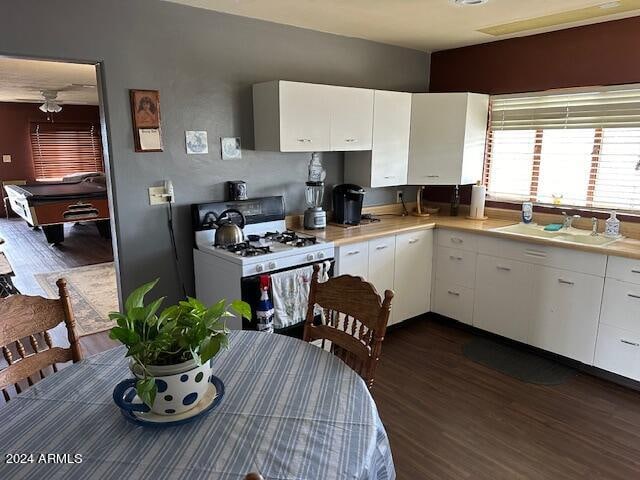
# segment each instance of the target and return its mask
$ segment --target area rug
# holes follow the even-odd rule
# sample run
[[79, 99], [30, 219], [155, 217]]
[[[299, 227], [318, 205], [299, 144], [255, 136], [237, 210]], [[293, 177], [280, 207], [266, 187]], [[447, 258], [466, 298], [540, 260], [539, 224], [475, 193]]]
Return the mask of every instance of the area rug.
[[524, 351], [487, 338], [475, 338], [463, 346], [463, 352], [466, 357], [478, 363], [527, 383], [543, 385], [558, 385], [564, 383], [576, 374], [576, 370], [561, 364], [551, 359], [545, 358], [532, 352]]
[[116, 282], [115, 270], [113, 262], [105, 263], [73, 268], [61, 271], [37, 274], [35, 276], [38, 282], [49, 297], [58, 298], [58, 289], [55, 282], [60, 278], [66, 279], [77, 328], [78, 335], [83, 336], [110, 329], [115, 324], [108, 317], [108, 312], [119, 310]]

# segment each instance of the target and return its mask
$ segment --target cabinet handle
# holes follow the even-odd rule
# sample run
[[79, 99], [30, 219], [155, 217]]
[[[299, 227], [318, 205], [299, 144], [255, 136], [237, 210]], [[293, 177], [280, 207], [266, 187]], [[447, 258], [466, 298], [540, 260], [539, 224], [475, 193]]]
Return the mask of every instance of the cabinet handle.
[[376, 250], [382, 250], [387, 248], [387, 245], [380, 245], [376, 247]]
[[546, 258], [547, 256], [546, 252], [535, 250], [528, 249], [523, 252], [527, 255], [536, 257], [541, 258]]
[[572, 281], [565, 280], [561, 278], [559, 278], [558, 281], [561, 284], [570, 285], [574, 285], [574, 282]]
[[640, 274], [640, 269], [632, 269], [631, 272], [633, 273]]
[[460, 296], [460, 293], [455, 291], [450, 290], [449, 289], [447, 293], [454, 296]]
[[354, 138], [346, 138], [345, 141], [349, 143], [355, 142], [358, 141]]
[[396, 178], [396, 176], [394, 175], [387, 175], [389, 176], [384, 176], [385, 179], [389, 179]]
[[348, 255], [356, 255], [360, 253], [360, 251], [358, 250], [354, 251], [351, 251], [346, 254]]
[[620, 342], [626, 344], [636, 347], [640, 346], [640, 344], [623, 339], [620, 339]]
[[511, 268], [510, 267], [500, 266], [496, 266], [497, 270], [506, 271], [511, 271]]
[[640, 295], [632, 294], [633, 293], [628, 293], [627, 296], [636, 299], [640, 299]]
[[418, 239], [412, 239], [407, 242], [410, 244], [414, 244], [418, 242], [420, 240]]
[[438, 178], [441, 176], [437, 175], [425, 175], [422, 177], [429, 178]]
[[456, 260], [460, 261], [463, 260], [463, 257], [451, 255], [448, 257], [452, 260]]
[[465, 242], [464, 241], [462, 238], [458, 237], [451, 237], [450, 240], [452, 243], [456, 243], [460, 244]]
[[298, 138], [297, 141], [301, 143], [309, 143], [313, 141], [310, 139], [302, 138]]

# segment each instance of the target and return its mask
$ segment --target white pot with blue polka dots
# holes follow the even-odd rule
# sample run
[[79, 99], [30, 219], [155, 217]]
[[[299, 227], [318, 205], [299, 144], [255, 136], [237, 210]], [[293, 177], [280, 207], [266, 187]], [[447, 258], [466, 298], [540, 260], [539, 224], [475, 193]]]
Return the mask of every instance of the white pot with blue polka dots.
[[[212, 371], [211, 360], [202, 365], [194, 367], [195, 362], [173, 366], [159, 367], [155, 366], [147, 368], [155, 379], [157, 390], [156, 396], [150, 411], [160, 415], [174, 415], [183, 413], [195, 407], [204, 396], [210, 386]], [[126, 388], [134, 387], [136, 379], [129, 379], [120, 383], [116, 388], [119, 393], [114, 390], [114, 399], [120, 408], [135, 411], [141, 411], [150, 410], [144, 404], [136, 408], [134, 403], [127, 404], [122, 402], [122, 394]], [[179, 372], [163, 375], [157, 375], [164, 372]], [[131, 371], [138, 377], [135, 366]], [[185, 367], [192, 368], [185, 371]]]

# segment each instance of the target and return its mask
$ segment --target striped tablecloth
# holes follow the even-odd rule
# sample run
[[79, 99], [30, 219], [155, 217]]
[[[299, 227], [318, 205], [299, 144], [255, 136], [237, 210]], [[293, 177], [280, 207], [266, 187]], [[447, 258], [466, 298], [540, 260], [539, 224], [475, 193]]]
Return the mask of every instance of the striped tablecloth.
[[[214, 374], [224, 381], [226, 392], [221, 404], [213, 411], [189, 424], [159, 429], [133, 425], [125, 420], [111, 398], [113, 386], [129, 375], [122, 346], [91, 357], [43, 380], [0, 409], [0, 478], [23, 479], [193, 479], [242, 479], [249, 471], [259, 471], [267, 479], [289, 480], [336, 479], [395, 479], [395, 472], [387, 437], [373, 401], [361, 379], [343, 363], [325, 351], [295, 339], [278, 335], [253, 332], [231, 332], [229, 348], [214, 359]], [[82, 455], [81, 463], [39, 463], [41, 454], [68, 454], [71, 462], [76, 454]], [[7, 464], [6, 454], [33, 454], [33, 463]]]

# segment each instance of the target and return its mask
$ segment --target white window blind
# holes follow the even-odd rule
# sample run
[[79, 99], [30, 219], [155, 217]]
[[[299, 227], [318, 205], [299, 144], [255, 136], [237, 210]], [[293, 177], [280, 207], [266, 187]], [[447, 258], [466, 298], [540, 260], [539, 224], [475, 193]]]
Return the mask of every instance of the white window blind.
[[31, 138], [32, 154], [36, 180], [57, 180], [68, 174], [84, 172], [104, 171], [101, 140], [98, 126], [90, 124], [43, 123], [32, 123], [31, 128]]
[[569, 91], [499, 96], [491, 97], [491, 118], [485, 162], [485, 182], [490, 198], [501, 200], [531, 200], [539, 203], [600, 208], [611, 208], [635, 211], [640, 210], [640, 86], [635, 85], [606, 89]]

